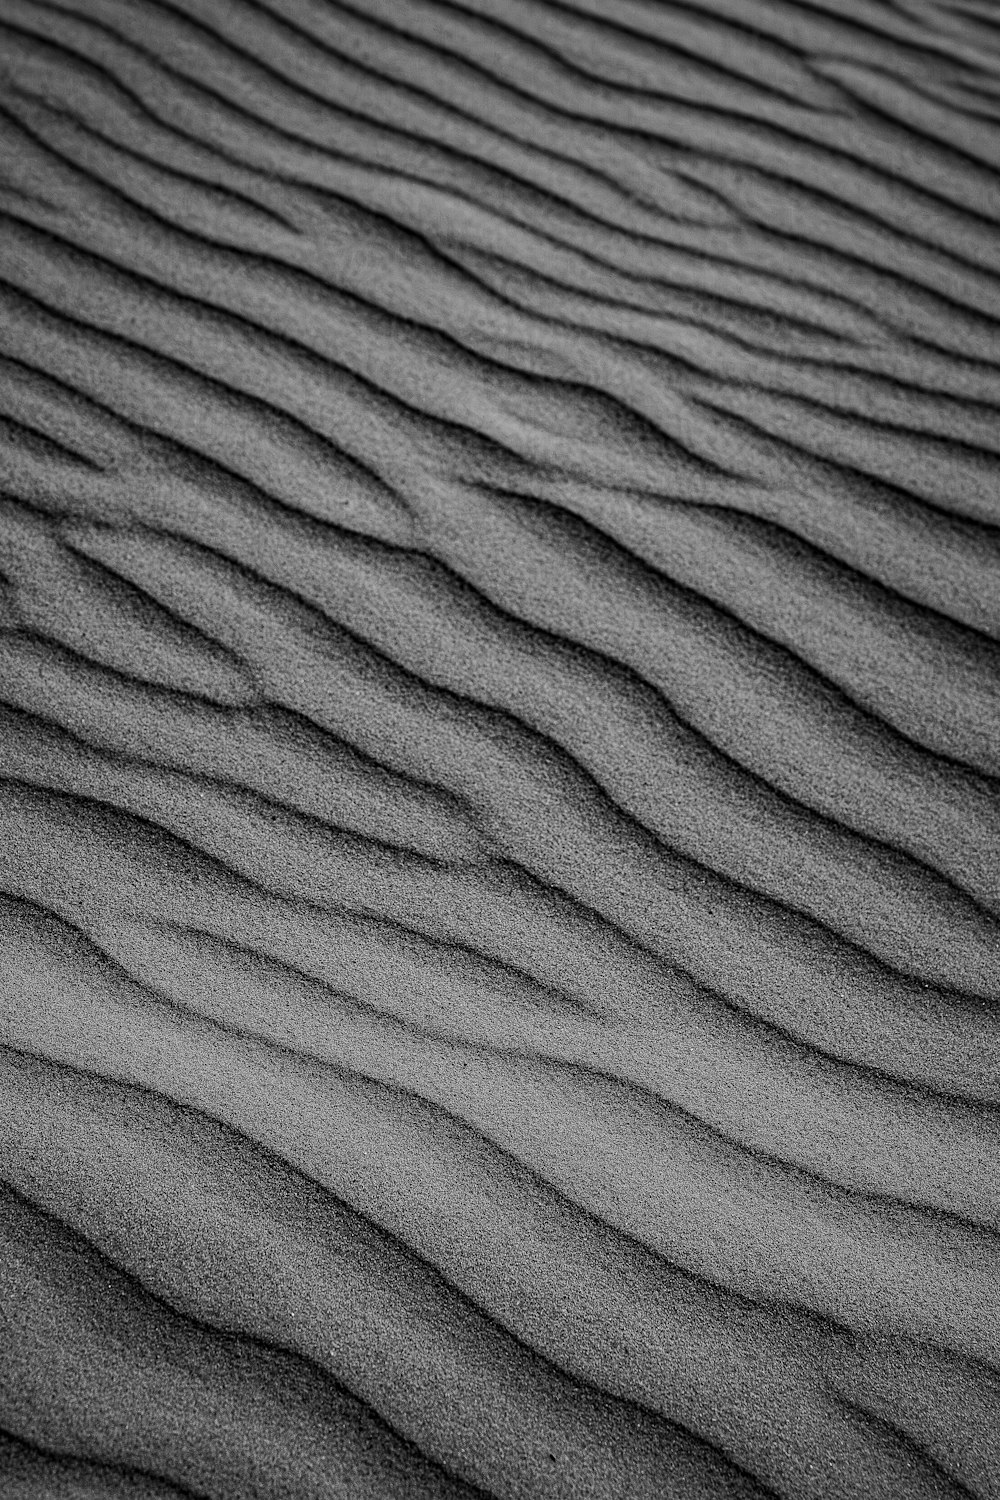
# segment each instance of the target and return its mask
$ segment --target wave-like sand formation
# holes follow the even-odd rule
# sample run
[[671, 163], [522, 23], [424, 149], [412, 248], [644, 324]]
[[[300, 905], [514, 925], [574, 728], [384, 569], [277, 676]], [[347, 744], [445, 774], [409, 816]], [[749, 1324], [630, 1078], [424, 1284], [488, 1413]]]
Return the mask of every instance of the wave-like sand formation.
[[0, 1490], [5, 1500], [295, 1500], [434, 1496], [522, 1499], [1000, 1500], [1000, 8], [976, 0], [5, 0], [0, 11]]

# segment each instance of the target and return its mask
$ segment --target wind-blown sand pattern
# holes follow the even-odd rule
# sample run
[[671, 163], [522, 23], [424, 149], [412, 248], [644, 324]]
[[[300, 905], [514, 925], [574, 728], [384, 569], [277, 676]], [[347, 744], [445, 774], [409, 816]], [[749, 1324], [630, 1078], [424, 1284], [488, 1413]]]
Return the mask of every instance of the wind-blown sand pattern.
[[0, 329], [0, 1494], [13, 1500], [487, 1497], [504, 1500], [1000, 1498], [1000, 5], [982, 0], [1, 0]]

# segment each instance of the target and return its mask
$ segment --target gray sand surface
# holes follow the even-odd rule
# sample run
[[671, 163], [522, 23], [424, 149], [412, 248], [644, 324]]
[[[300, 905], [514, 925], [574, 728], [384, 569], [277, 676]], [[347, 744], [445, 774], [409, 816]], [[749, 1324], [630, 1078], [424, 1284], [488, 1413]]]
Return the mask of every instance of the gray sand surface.
[[759, 1500], [1000, 1500], [1000, 2], [973, 0], [0, 0], [0, 1500]]

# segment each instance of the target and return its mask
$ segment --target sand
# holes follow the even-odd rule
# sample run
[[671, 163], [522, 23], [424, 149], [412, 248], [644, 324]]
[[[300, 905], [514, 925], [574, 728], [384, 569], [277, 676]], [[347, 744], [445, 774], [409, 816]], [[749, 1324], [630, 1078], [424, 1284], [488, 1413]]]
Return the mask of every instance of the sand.
[[984, 0], [0, 0], [0, 1497], [4, 1500], [308, 1500], [483, 1496], [495, 1500], [1000, 1500], [1000, 9]]

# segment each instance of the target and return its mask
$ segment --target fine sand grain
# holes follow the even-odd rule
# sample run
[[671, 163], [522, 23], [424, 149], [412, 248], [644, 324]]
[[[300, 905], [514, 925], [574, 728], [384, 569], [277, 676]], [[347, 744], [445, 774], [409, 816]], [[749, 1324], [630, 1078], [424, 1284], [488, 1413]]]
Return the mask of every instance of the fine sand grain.
[[0, 1500], [959, 1500], [1000, 1500], [1000, 3], [965, 0], [0, 0]]

